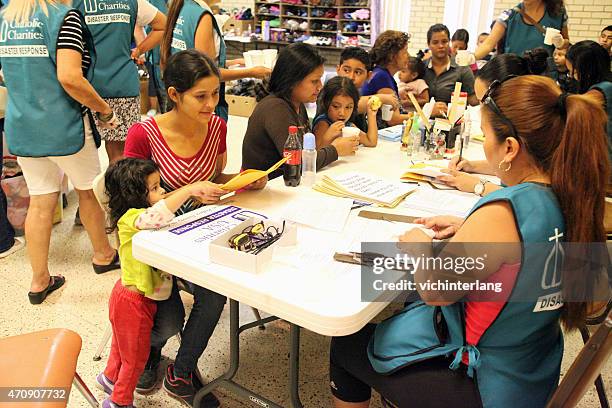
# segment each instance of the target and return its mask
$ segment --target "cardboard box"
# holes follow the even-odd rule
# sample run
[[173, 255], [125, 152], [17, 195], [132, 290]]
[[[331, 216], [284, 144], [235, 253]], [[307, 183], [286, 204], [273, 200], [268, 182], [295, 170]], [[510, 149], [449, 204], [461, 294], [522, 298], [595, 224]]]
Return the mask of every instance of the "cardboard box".
[[231, 95], [226, 95], [226, 100], [228, 104], [229, 108], [229, 115], [239, 116], [244, 117], [250, 117], [254, 110], [257, 103], [256, 98], [252, 97], [241, 96]]
[[[232, 249], [229, 245], [228, 240], [233, 236], [241, 233], [247, 228], [261, 221], [259, 218], [249, 218], [225, 233], [221, 235], [211, 242], [209, 246], [209, 257], [211, 262], [247, 272], [256, 274], [262, 271], [267, 263], [272, 260], [274, 248], [281, 246], [283, 247], [296, 245], [297, 241], [297, 228], [293, 223], [285, 222], [284, 232], [278, 241], [266, 248], [256, 255]], [[280, 231], [283, 227], [283, 220], [263, 220], [265, 227], [274, 226]]]
[[234, 31], [235, 35], [240, 35], [248, 30], [250, 25], [252, 32], [254, 29], [254, 20], [237, 20], [232, 17], [224, 24], [222, 30], [225, 32], [232, 30]]

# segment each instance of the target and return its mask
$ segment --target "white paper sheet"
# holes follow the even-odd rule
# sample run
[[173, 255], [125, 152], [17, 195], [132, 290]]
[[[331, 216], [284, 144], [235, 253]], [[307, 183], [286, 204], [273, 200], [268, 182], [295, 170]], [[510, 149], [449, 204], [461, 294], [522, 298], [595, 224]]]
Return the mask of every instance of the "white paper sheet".
[[341, 232], [343, 229], [352, 207], [353, 203], [352, 199], [334, 197], [320, 194], [314, 195], [304, 195], [291, 201], [285, 208], [282, 213], [282, 218], [293, 221], [297, 223], [321, 230], [336, 232]]
[[429, 212], [433, 215], [442, 215], [440, 214], [454, 215], [460, 217], [466, 217], [469, 212], [480, 198], [476, 195], [457, 192], [449, 192], [425, 188], [420, 188], [407, 197], [401, 205], [402, 207], [421, 210]]

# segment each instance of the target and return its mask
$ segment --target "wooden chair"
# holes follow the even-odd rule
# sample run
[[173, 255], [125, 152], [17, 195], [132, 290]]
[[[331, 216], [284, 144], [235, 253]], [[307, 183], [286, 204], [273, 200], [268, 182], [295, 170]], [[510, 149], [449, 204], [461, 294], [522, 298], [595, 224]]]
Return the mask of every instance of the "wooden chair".
[[557, 389], [548, 403], [546, 408], [558, 408], [573, 407], [577, 405], [591, 385], [600, 374], [612, 353], [612, 312], [609, 311], [598, 328], [588, 340], [571, 366], [563, 378]]
[[81, 337], [76, 333], [67, 329], [49, 329], [0, 339], [0, 387], [13, 388], [33, 387], [42, 389], [57, 388], [65, 390], [65, 399], [30, 401], [25, 400], [15, 405], [21, 408], [62, 408], [67, 406], [71, 386], [74, 385], [92, 407], [98, 407], [99, 403], [82, 380], [76, 371], [77, 362], [82, 343]]

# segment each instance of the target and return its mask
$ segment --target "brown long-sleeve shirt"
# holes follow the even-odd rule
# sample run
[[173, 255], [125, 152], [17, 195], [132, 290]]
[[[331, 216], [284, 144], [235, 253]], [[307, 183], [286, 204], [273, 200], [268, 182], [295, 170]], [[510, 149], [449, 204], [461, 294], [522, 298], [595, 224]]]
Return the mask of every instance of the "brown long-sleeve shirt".
[[[289, 126], [298, 126], [298, 136], [303, 143], [303, 134], [312, 131], [305, 107], [301, 104], [299, 114], [286, 100], [273, 95], [269, 95], [260, 101], [249, 119], [248, 126], [244, 139], [242, 149], [242, 169], [251, 169], [266, 170], [283, 157], [283, 148], [287, 138]], [[329, 145], [317, 150], [317, 170], [338, 159], [338, 153], [334, 146]], [[269, 178], [272, 179], [282, 175], [282, 168], [270, 174]]]

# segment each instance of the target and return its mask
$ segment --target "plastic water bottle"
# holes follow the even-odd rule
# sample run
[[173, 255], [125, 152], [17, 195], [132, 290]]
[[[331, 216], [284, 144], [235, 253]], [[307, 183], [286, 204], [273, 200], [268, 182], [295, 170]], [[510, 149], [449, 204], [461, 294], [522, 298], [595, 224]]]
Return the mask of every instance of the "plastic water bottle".
[[307, 187], [312, 187], [316, 182], [316, 165], [317, 155], [315, 135], [311, 133], [305, 133], [303, 140], [304, 140], [302, 154], [302, 184]]

